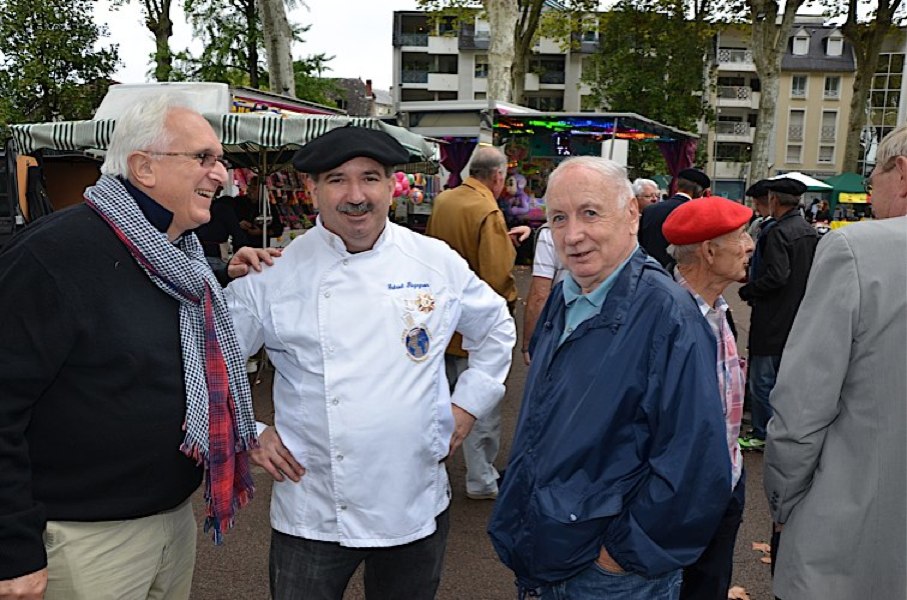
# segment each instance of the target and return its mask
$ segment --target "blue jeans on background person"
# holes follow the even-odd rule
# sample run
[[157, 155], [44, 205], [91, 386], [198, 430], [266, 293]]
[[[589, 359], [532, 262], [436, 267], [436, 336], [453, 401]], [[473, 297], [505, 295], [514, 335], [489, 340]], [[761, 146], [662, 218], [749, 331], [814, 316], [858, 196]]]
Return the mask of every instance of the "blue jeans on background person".
[[681, 587], [681, 569], [656, 578], [648, 578], [629, 572], [615, 573], [605, 570], [593, 562], [588, 568], [571, 578], [558, 583], [544, 586], [536, 591], [537, 597], [543, 600], [601, 600], [605, 599], [622, 600], [678, 600]]
[[766, 436], [766, 427], [773, 413], [769, 400], [771, 392], [775, 385], [781, 360], [781, 356], [749, 356], [749, 387], [752, 404], [751, 409], [752, 437], [765, 441]]
[[441, 575], [449, 528], [449, 508], [436, 517], [437, 530], [428, 537], [400, 546], [355, 548], [342, 546], [338, 543], [317, 541], [285, 534], [272, 529], [269, 563], [270, 592], [273, 600], [341, 600], [350, 579], [360, 564], [365, 561], [364, 581], [366, 597], [370, 600], [432, 600], [436, 597]]

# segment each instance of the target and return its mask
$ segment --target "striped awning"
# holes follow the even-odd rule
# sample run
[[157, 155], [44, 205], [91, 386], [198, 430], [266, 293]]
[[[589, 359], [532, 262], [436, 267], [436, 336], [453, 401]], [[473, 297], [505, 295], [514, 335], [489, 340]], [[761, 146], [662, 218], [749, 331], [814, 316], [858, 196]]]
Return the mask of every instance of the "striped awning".
[[[228, 153], [281, 150], [297, 148], [328, 131], [349, 125], [382, 130], [392, 136], [409, 151], [413, 162], [433, 159], [435, 146], [420, 135], [373, 118], [332, 115], [297, 115], [282, 116], [264, 113], [205, 114]], [[18, 125], [11, 125], [12, 136], [17, 149], [21, 154], [27, 154], [43, 149], [68, 150], [107, 149], [115, 126], [115, 120], [87, 120]]]

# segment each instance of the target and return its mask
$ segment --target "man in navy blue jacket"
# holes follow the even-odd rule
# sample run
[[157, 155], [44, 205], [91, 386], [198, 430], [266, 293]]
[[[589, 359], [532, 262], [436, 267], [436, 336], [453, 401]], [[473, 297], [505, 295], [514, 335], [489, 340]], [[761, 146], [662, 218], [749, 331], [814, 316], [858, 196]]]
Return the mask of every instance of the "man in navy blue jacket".
[[637, 246], [638, 209], [623, 167], [598, 157], [577, 157], [563, 162], [548, 179], [548, 216], [558, 256], [571, 274], [552, 291], [530, 343], [531, 364], [510, 461], [488, 531], [502, 561], [515, 572], [521, 594], [532, 593], [542, 598], [599, 599], [677, 599], [682, 567], [694, 562], [709, 542], [729, 501], [731, 471], [717, 382], [715, 339], [692, 297]]

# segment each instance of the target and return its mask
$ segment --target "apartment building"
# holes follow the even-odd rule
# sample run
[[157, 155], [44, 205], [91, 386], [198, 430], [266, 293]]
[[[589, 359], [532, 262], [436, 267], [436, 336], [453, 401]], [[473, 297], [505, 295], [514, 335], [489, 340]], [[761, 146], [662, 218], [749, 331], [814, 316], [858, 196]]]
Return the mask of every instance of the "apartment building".
[[[481, 19], [432, 21], [423, 11], [399, 11], [394, 13], [393, 49], [394, 53], [394, 102], [401, 124], [425, 135], [474, 137], [486, 101], [490, 34], [488, 22]], [[770, 145], [770, 174], [799, 171], [821, 178], [843, 171], [843, 153], [855, 68], [854, 52], [837, 27], [824, 24], [821, 16], [800, 16], [794, 24], [782, 63], [775, 122]], [[708, 159], [705, 169], [715, 182], [714, 193], [739, 199], [750, 182], [750, 159], [757, 121], [761, 87], [752, 55], [749, 26], [729, 24], [715, 37], [712, 58], [713, 85], [708, 98], [718, 117], [713, 125], [702, 125], [700, 145], [705, 145]], [[543, 38], [534, 46], [525, 80], [526, 106], [539, 111], [573, 113], [608, 109], [593, 105], [589, 86], [581, 81], [584, 63], [598, 48], [598, 34], [591, 22], [588, 30], [578, 34], [571, 49], [563, 50], [559, 41]], [[907, 37], [901, 28], [886, 40], [870, 93], [865, 138], [871, 164], [874, 144], [907, 117]]]
[[[477, 17], [471, 20], [443, 19], [435, 23], [422, 11], [395, 11], [393, 22], [393, 89], [395, 104], [405, 126], [426, 135], [445, 136], [463, 136], [479, 127], [479, 112], [486, 104], [490, 31], [488, 22]], [[542, 37], [533, 49], [525, 78], [525, 106], [539, 111], [552, 112], [592, 112], [600, 108], [592, 104], [589, 87], [581, 82], [583, 60], [596, 51], [598, 33], [591, 25], [589, 30], [579, 35], [573, 50], [562, 50], [560, 42]]]

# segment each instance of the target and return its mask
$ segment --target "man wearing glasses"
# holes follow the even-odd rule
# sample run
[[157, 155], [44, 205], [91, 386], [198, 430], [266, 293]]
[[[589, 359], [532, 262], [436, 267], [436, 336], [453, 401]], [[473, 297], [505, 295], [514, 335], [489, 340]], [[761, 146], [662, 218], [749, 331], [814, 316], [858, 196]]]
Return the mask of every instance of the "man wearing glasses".
[[642, 214], [644, 209], [658, 202], [660, 196], [658, 186], [655, 181], [649, 179], [639, 178], [633, 182], [632, 187], [633, 191], [640, 215]]
[[[189, 499], [206, 474], [206, 526], [218, 541], [253, 491], [246, 454], [257, 444], [247, 377], [223, 295], [192, 230], [209, 220], [212, 197], [228, 176], [219, 140], [203, 116], [168, 97], [158, 97], [131, 108], [119, 120], [97, 183], [85, 191], [85, 203], [48, 215], [18, 236], [0, 254], [0, 510], [0, 599], [189, 598], [195, 555], [196, 525]], [[234, 276], [248, 271], [235, 256], [229, 269]]]
[[786, 600], [801, 598], [904, 598], [907, 593], [907, 573], [903, 562], [907, 546], [907, 464], [904, 449], [907, 444], [907, 369], [907, 158], [907, 126], [902, 125], [883, 139], [878, 149], [878, 160], [867, 183], [874, 188], [873, 206], [877, 220], [851, 224], [825, 235], [819, 245], [801, 306], [792, 327], [771, 401], [775, 414], [769, 424], [764, 466], [764, 483], [774, 521], [782, 528], [775, 556], [774, 596]]

